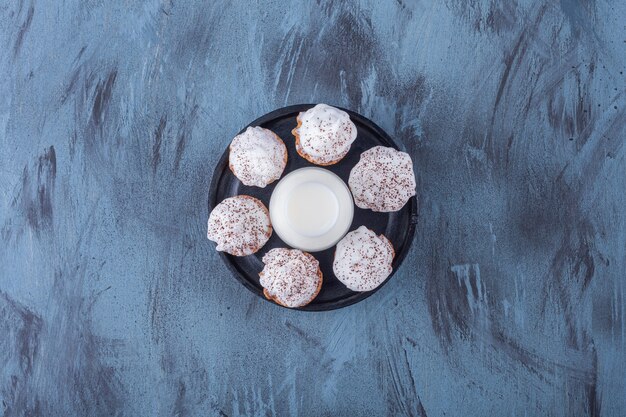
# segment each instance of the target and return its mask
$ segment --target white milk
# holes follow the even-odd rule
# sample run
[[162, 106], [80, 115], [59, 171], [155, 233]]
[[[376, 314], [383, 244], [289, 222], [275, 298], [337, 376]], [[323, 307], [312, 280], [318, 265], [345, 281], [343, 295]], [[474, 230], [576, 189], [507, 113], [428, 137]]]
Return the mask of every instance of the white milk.
[[296, 170], [286, 176], [278, 183], [271, 196], [269, 211], [274, 230], [283, 241], [292, 247], [311, 252], [323, 250], [332, 246], [342, 238], [348, 230], [351, 224], [354, 210], [352, 197], [346, 184], [337, 176], [326, 169], [314, 167], [309, 167]]
[[318, 182], [305, 182], [296, 186], [286, 198], [286, 214], [288, 222], [295, 231], [305, 236], [313, 237], [322, 235], [328, 232], [336, 223], [339, 213], [339, 204], [337, 198], [330, 188], [323, 184]]

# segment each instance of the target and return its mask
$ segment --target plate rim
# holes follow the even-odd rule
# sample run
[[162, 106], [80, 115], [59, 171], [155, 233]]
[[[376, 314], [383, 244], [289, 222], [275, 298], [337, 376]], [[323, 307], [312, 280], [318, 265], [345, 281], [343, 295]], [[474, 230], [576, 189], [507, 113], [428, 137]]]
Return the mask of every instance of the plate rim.
[[[394, 266], [390, 275], [374, 290], [363, 292], [356, 292], [352, 295], [331, 304], [308, 304], [302, 307], [292, 308], [283, 306], [267, 299], [237, 268], [230, 259], [232, 256], [222, 251], [218, 251], [220, 258], [234, 277], [255, 295], [272, 304], [285, 309], [312, 312], [332, 311], [350, 306], [369, 298], [391, 280], [405, 259], [413, 244], [418, 216], [417, 196], [413, 195], [408, 201], [409, 209], [409, 226], [403, 242], [403, 250], [394, 257], [393, 262]], [[221, 177], [220, 173], [227, 169], [230, 147], [230, 142], [217, 162], [213, 171], [209, 186], [207, 219], [211, 212], [217, 204], [217, 186]], [[259, 126], [279, 117], [283, 117], [287, 114], [305, 111], [315, 106], [316, 104], [305, 103], [286, 106], [276, 109], [257, 118], [242, 128], [237, 135], [243, 133], [249, 126]], [[368, 118], [351, 110], [337, 106], [333, 106], [349, 114], [350, 118], [358, 119], [360, 123], [367, 126], [371, 129], [390, 146], [401, 151], [406, 151], [404, 144], [395, 141], [379, 126]]]

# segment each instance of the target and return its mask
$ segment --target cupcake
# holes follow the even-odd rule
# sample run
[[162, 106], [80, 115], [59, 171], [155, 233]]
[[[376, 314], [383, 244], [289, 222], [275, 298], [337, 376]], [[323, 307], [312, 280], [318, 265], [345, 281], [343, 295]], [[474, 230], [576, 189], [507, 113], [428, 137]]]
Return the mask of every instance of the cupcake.
[[273, 301], [282, 306], [292, 308], [302, 307], [310, 303], [317, 295], [321, 289], [323, 278], [318, 261], [310, 254], [296, 249], [276, 248], [269, 251], [262, 259], [265, 266], [259, 274], [260, 282], [264, 289], [264, 294], [266, 298]]
[[232, 141], [229, 148], [229, 166], [234, 175], [245, 185], [250, 186], [264, 187], [280, 178], [286, 165], [288, 156], [285, 144], [275, 133], [270, 130], [258, 127], [249, 127], [242, 133], [236, 136]]
[[261, 201], [253, 197], [245, 195], [240, 195], [223, 200], [213, 209], [208, 220], [207, 238], [217, 243], [216, 249], [237, 256], [246, 256], [256, 252], [265, 245], [272, 233], [272, 228], [268, 210]]
[[416, 192], [416, 184], [412, 161], [408, 154], [389, 147], [377, 146], [362, 153], [359, 161], [351, 170], [348, 183], [353, 195], [355, 203], [359, 208], [370, 209], [376, 212], [391, 212], [400, 210]]
[[291, 131], [296, 139], [296, 149], [299, 155], [314, 164], [325, 166], [334, 164], [341, 160], [348, 152], [357, 135], [357, 129], [346, 112], [325, 104], [319, 104], [306, 111], [298, 114], [297, 119], [298, 125]]
[[345, 286], [351, 290], [360, 292], [373, 290], [382, 284], [392, 272], [392, 264], [395, 253], [391, 242], [382, 234], [377, 236], [373, 231], [364, 226], [360, 226], [359, 228], [349, 233], [337, 244], [333, 264], [333, 271], [335, 275]]

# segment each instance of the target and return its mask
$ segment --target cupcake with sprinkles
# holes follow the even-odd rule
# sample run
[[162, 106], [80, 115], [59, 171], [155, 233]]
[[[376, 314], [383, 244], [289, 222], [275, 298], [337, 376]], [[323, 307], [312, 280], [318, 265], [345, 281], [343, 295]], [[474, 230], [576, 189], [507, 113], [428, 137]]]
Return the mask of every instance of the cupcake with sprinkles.
[[302, 307], [310, 303], [318, 294], [322, 286], [323, 276], [319, 266], [319, 262], [310, 254], [297, 249], [276, 248], [269, 251], [262, 259], [265, 266], [259, 274], [260, 282], [264, 289], [264, 294], [266, 298], [273, 301], [282, 306], [292, 308]]
[[337, 244], [333, 264], [333, 270], [336, 277], [349, 289], [358, 292], [374, 290], [383, 283], [392, 272], [392, 264], [395, 252], [391, 242], [383, 235], [377, 235], [371, 230], [364, 226], [360, 226], [359, 228], [349, 233]]
[[263, 188], [281, 177], [286, 165], [288, 156], [285, 144], [275, 133], [268, 129], [258, 127], [249, 127], [242, 133], [236, 136], [232, 141], [229, 148], [229, 166], [234, 175], [245, 185]]
[[368, 209], [377, 212], [394, 212], [400, 210], [416, 192], [416, 182], [411, 158], [408, 154], [389, 147], [375, 146], [361, 154], [360, 160], [351, 170], [348, 183], [354, 198], [355, 203], [359, 208]]
[[300, 112], [297, 118], [297, 126], [291, 131], [296, 139], [296, 149], [298, 154], [313, 164], [325, 166], [335, 164], [345, 157], [357, 136], [357, 128], [346, 112], [325, 104], [319, 104], [304, 112]]
[[216, 250], [225, 252], [235, 256], [246, 256], [254, 253], [261, 249], [270, 238], [272, 231], [268, 209], [261, 201], [253, 197], [245, 195], [238, 195], [224, 200], [213, 209], [208, 220], [207, 238], [217, 243]]

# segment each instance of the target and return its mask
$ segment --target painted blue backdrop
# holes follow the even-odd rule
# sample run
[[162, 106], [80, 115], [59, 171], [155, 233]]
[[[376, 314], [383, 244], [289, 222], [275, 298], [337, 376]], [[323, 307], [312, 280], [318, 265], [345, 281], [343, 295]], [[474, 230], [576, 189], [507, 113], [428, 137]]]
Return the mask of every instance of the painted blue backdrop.
[[[616, 0], [324, 1], [81, 1], [9, 0], [0, 3], [0, 409], [2, 416], [402, 416], [625, 416], [626, 404], [626, 2]], [[237, 130], [255, 118], [278, 107], [304, 102], [324, 102], [350, 108], [372, 119], [401, 141], [412, 156], [417, 170], [420, 216], [413, 248], [396, 276], [378, 294], [351, 308], [322, 314], [287, 311], [255, 297], [231, 277], [205, 237], [207, 189], [214, 164]]]

